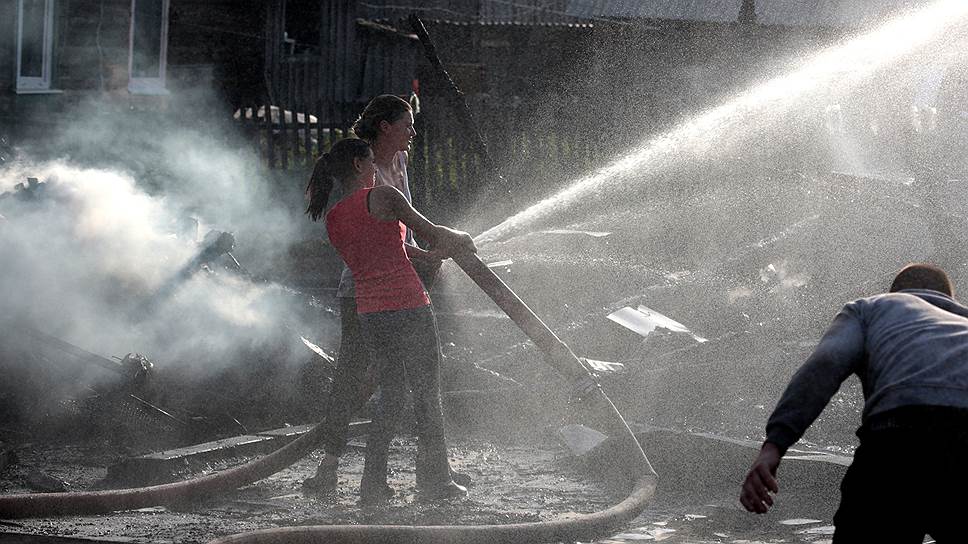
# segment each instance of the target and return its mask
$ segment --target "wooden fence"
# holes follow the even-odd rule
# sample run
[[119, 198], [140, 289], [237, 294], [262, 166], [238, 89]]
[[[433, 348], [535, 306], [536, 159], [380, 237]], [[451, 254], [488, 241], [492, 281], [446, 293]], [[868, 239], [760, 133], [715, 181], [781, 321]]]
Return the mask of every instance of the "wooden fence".
[[[317, 157], [339, 139], [349, 135], [349, 128], [366, 104], [362, 102], [325, 103], [319, 96], [320, 81], [318, 59], [313, 57], [293, 57], [281, 62], [282, 81], [274, 103], [252, 104], [236, 112], [236, 122], [254, 144], [270, 169], [298, 171], [300, 175], [307, 175]], [[410, 180], [415, 206], [436, 220], [459, 224], [481, 200], [486, 208], [488, 195], [501, 193], [495, 173], [485, 172], [482, 161], [469, 141], [469, 128], [455, 125], [456, 117], [447, 111], [432, 110], [416, 117], [416, 137], [410, 152]], [[514, 124], [515, 113], [495, 112], [492, 122], [481, 120], [492, 158], [508, 181], [513, 196], [524, 203], [550, 191], [599, 163], [605, 158], [594, 130], [550, 130], [538, 132]]]
[[309, 167], [317, 156], [326, 150], [338, 139], [346, 136], [349, 128], [362, 106], [356, 103], [339, 103], [323, 100], [321, 93], [321, 80], [320, 57], [310, 55], [300, 55], [285, 58], [277, 64], [279, 72], [273, 91], [274, 96], [266, 97], [263, 104], [249, 104], [237, 111], [235, 117], [241, 128], [257, 145], [267, 166], [273, 169], [299, 169]]

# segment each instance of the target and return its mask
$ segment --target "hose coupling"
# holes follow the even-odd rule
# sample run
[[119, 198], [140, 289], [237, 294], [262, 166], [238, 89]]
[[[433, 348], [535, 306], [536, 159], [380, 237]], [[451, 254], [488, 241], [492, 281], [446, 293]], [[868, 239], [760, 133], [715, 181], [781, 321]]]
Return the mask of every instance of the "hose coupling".
[[582, 400], [600, 395], [602, 391], [601, 385], [597, 382], [591, 374], [576, 379], [573, 383], [573, 390], [575, 395], [578, 400]]

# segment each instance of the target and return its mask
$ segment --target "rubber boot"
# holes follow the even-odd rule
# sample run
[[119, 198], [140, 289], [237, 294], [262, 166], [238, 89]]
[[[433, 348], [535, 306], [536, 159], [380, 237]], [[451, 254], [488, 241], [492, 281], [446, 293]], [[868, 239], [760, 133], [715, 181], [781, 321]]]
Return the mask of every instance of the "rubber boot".
[[386, 504], [395, 494], [394, 490], [385, 481], [371, 481], [367, 479], [361, 480], [360, 497], [360, 504], [364, 506], [377, 506]]
[[452, 468], [450, 468], [450, 475], [452, 480], [459, 485], [465, 487], [469, 487], [472, 483], [472, 479], [470, 475], [466, 473], [456, 471]]
[[[434, 480], [442, 480], [443, 478], [439, 477], [435, 477], [434, 471], [427, 460], [427, 456], [423, 449], [418, 446], [418, 451], [415, 460], [415, 467], [416, 485], [419, 490], [433, 485]], [[472, 477], [468, 474], [456, 471], [449, 465], [449, 461], [447, 461], [447, 471], [449, 472], [450, 480], [459, 485], [465, 487], [469, 486], [472, 482]]]
[[[380, 455], [386, 450], [371, 449], [372, 442], [368, 442], [360, 490], [360, 504], [364, 506], [375, 506], [385, 504], [394, 494], [393, 489], [387, 485], [387, 476], [388, 468], [386, 455]], [[373, 441], [372, 435], [368, 440]]]
[[[452, 468], [449, 468], [449, 472], [451, 480], [464, 487], [472, 486], [473, 480], [469, 474], [457, 471]], [[426, 472], [418, 466], [416, 470], [416, 485], [418, 489], [422, 488], [428, 485], [427, 481]]]
[[303, 488], [309, 491], [320, 493], [333, 491], [337, 488], [338, 480], [338, 466], [339, 458], [328, 454], [324, 454], [317, 469], [316, 475], [303, 481]]
[[467, 495], [467, 491], [466, 487], [459, 485], [452, 480], [448, 480], [444, 482], [429, 486], [425, 486], [419, 489], [419, 495], [422, 500], [441, 500], [462, 497]]

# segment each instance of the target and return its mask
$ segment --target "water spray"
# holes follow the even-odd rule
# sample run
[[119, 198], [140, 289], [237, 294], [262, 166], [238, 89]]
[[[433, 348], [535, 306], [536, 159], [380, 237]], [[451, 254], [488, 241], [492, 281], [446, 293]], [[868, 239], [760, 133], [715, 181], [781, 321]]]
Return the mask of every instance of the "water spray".
[[811, 93], [822, 92], [834, 83], [849, 88], [866, 79], [879, 69], [937, 38], [961, 23], [968, 13], [968, 3], [961, 0], [941, 0], [924, 9], [895, 17], [875, 30], [820, 52], [787, 74], [767, 81], [643, 144], [594, 173], [578, 180], [560, 192], [533, 205], [480, 234], [474, 239], [479, 245], [508, 238], [530, 225], [548, 218], [624, 181], [622, 175], [630, 172], [663, 166], [661, 161], [675, 153], [694, 148], [707, 159], [725, 150], [747, 131], [753, 130], [757, 121], [754, 117], [766, 110], [780, 112], [789, 110], [797, 100]]

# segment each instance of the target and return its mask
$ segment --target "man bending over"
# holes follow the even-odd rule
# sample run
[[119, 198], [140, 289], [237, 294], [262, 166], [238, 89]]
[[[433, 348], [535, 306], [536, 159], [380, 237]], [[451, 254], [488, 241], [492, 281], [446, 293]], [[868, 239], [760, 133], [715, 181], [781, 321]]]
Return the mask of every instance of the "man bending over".
[[849, 375], [856, 374], [861, 381], [865, 402], [861, 426], [857, 432], [861, 443], [841, 484], [841, 503], [835, 515], [834, 544], [850, 542], [921, 543], [927, 533], [938, 542], [968, 542], [968, 529], [963, 520], [968, 489], [968, 309], [954, 300], [951, 281], [942, 269], [926, 264], [909, 264], [898, 273], [888, 293], [859, 299], [842, 307], [813, 353], [792, 378], [766, 425], [767, 437], [742, 486], [740, 501], [749, 512], [766, 513], [773, 504], [773, 495], [779, 491], [776, 474], [782, 456], [806, 431]]

